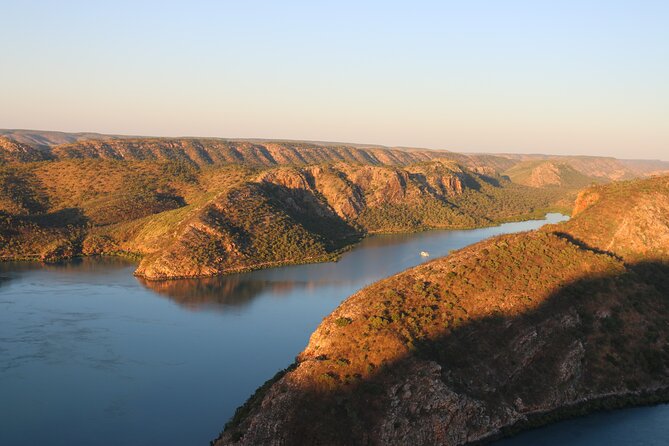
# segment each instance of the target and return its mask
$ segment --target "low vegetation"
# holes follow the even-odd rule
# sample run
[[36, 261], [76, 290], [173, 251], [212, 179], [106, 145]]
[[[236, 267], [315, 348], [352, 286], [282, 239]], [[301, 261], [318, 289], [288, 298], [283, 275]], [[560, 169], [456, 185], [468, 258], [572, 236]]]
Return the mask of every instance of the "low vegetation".
[[[271, 441], [287, 444], [349, 444], [363, 438], [365, 444], [462, 444], [497, 436], [515, 429], [598, 408], [650, 402], [669, 397], [669, 257], [655, 254], [668, 252], [669, 239], [651, 235], [668, 233], [667, 208], [658, 217], [655, 206], [664, 206], [669, 194], [668, 177], [596, 187], [582, 193], [575, 217], [569, 222], [548, 226], [535, 232], [495, 237], [374, 284], [345, 300], [314, 332], [306, 349], [299, 355], [292, 369], [248, 402], [215, 444], [260, 444]], [[625, 227], [629, 218], [643, 223], [628, 238]]]
[[[128, 255], [142, 259], [137, 274], [150, 278], [197, 277], [290, 263], [330, 260], [367, 233], [416, 231], [434, 228], [467, 228], [489, 225], [512, 219], [539, 217], [547, 210], [560, 208], [560, 193], [514, 184], [492, 172], [485, 175], [449, 159], [432, 159], [417, 152], [408, 155], [380, 150], [352, 150], [334, 145], [322, 155], [347, 160], [314, 165], [271, 167], [248, 161], [253, 154], [273, 157], [275, 161], [285, 154], [285, 163], [300, 155], [305, 160], [317, 159], [318, 151], [309, 145], [256, 146], [252, 144], [190, 141], [171, 144], [168, 140], [128, 141], [88, 141], [58, 146], [51, 151], [52, 159], [35, 162], [10, 162], [0, 166], [0, 255], [4, 259], [37, 259], [52, 261], [79, 255]], [[221, 160], [234, 160], [233, 149], [240, 151], [244, 165], [226, 164]], [[210, 152], [215, 148], [229, 152]]]

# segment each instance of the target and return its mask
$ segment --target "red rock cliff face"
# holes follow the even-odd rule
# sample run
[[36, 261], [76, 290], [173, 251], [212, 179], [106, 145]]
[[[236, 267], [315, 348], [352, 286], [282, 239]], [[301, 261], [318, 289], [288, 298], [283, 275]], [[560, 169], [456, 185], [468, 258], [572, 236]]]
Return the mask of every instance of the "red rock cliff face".
[[572, 212], [572, 216], [576, 216], [598, 201], [600, 197], [598, 193], [591, 190], [587, 190], [581, 191], [578, 195]]
[[325, 199], [338, 215], [346, 220], [351, 221], [358, 217], [366, 205], [365, 192], [346, 175], [346, 174], [336, 167], [330, 166], [324, 167], [318, 166], [310, 169], [310, 173], [313, 178], [316, 189]]
[[[452, 197], [461, 194], [466, 188], [465, 181], [469, 174], [459, 165], [445, 160], [441, 160], [428, 163], [424, 163], [412, 166], [408, 169], [413, 175], [416, 181], [426, 186], [431, 192], [444, 198]], [[489, 169], [476, 168], [468, 172], [484, 175], [496, 175]]]
[[342, 219], [353, 220], [367, 207], [417, 202], [423, 197], [429, 195], [444, 199], [461, 194], [466, 188], [461, 177], [466, 177], [467, 173], [457, 166], [433, 162], [405, 169], [383, 166], [369, 166], [341, 163], [333, 165], [302, 168], [282, 168], [266, 172], [260, 175], [258, 181], [275, 184], [293, 190], [302, 190], [312, 192], [324, 198], [330, 208], [334, 210]]
[[[136, 273], [149, 279], [156, 279], [203, 276], [296, 262], [321, 260], [341, 248], [357, 234], [366, 229], [358, 219], [362, 213], [371, 209], [392, 205], [420, 207], [426, 199], [444, 200], [462, 193], [466, 187], [460, 177], [468, 174], [455, 166], [428, 163], [409, 170], [385, 166], [369, 166], [341, 163], [312, 167], [281, 167], [263, 171], [242, 187], [221, 194], [201, 206], [174, 211], [176, 215], [184, 214], [179, 223], [169, 222], [176, 229], [147, 238], [140, 233], [128, 246], [140, 246], [145, 256]], [[287, 233], [294, 234], [282, 244], [292, 247], [281, 254], [273, 253], [271, 237], [282, 236]], [[160, 218], [156, 217], [156, 225], [161, 226]]]
[[343, 162], [376, 165], [404, 165], [441, 158], [457, 158], [466, 163], [472, 161], [469, 157], [448, 152], [424, 150], [408, 151], [384, 148], [362, 148], [350, 146], [322, 145], [299, 142], [258, 142], [239, 140], [180, 138], [124, 138], [120, 139], [86, 140], [57, 146], [52, 149], [52, 156], [59, 159], [74, 158], [96, 158], [122, 160], [180, 160], [200, 165], [247, 164], [267, 167], [285, 165], [311, 165], [324, 163]]
[[405, 199], [409, 180], [409, 176], [407, 172], [397, 169], [369, 166], [358, 168], [349, 168], [344, 171], [352, 183], [362, 190], [366, 197], [367, 205], [371, 207], [376, 206], [382, 203], [397, 203], [401, 202]]
[[618, 255], [626, 259], [633, 260], [639, 258], [656, 258], [669, 259], [669, 176], [665, 176], [641, 180], [624, 182], [591, 188], [579, 194], [574, 210], [575, 219], [565, 226], [571, 235], [589, 246]]

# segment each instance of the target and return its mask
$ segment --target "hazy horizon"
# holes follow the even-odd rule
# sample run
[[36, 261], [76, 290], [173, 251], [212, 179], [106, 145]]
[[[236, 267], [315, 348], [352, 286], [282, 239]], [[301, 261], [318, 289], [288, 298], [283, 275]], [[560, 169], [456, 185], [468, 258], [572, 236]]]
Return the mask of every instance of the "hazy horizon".
[[401, 145], [388, 145], [371, 142], [351, 141], [334, 141], [310, 139], [279, 138], [238, 137], [224, 136], [174, 135], [148, 135], [113, 133], [115, 134], [90, 131], [70, 131], [35, 129], [18, 129], [0, 128], [0, 132], [6, 131], [15, 132], [55, 133], [74, 134], [97, 134], [103, 136], [126, 138], [149, 138], [200, 139], [242, 140], [251, 141], [274, 141], [301, 142], [317, 144], [325, 144], [332, 145], [337, 144], [358, 146], [365, 147], [379, 147], [391, 149], [422, 150], [448, 151], [452, 152], [472, 155], [477, 154], [502, 155], [548, 156], [563, 157], [580, 157], [584, 156], [609, 157], [623, 160], [656, 161], [669, 162], [669, 157], [659, 158], [625, 158], [602, 154], [603, 155], [592, 155], [573, 153], [565, 153], [561, 154], [537, 151], [517, 152], [504, 151], [490, 152], [471, 150], [456, 150], [447, 148]]
[[629, 159], [667, 159], [669, 144], [669, 4], [660, 1], [610, 2], [601, 1], [567, 1], [549, 5], [531, 1], [414, 2], [410, 5], [390, 2], [340, 2], [330, 5], [294, 1], [277, 3], [253, 1], [243, 3], [122, 1], [106, 4], [78, 1], [58, 2], [6, 2], [0, 37], [11, 44], [4, 50], [0, 74], [3, 102], [0, 118], [1, 128], [168, 137], [178, 136], [325, 141], [451, 150], [459, 152], [610, 156]]

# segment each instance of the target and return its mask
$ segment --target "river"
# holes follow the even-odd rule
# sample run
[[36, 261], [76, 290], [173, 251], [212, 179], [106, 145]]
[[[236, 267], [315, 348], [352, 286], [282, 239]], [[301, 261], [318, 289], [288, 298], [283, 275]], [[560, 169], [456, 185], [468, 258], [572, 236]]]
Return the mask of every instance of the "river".
[[[11, 446], [42, 444], [57, 445], [206, 445], [221, 430], [234, 411], [260, 385], [280, 369], [286, 367], [307, 344], [310, 333], [343, 299], [366, 285], [427, 260], [419, 252], [428, 251], [433, 258], [494, 235], [528, 230], [565, 218], [558, 214], [548, 214], [545, 220], [512, 223], [490, 228], [369, 237], [336, 262], [285, 267], [207, 279], [146, 282], [132, 276], [136, 264], [117, 258], [85, 259], [49, 266], [32, 263], [0, 263], [0, 444]], [[642, 410], [664, 411], [663, 420], [669, 420], [667, 410], [660, 407]], [[514, 445], [529, 444], [518, 436]]]

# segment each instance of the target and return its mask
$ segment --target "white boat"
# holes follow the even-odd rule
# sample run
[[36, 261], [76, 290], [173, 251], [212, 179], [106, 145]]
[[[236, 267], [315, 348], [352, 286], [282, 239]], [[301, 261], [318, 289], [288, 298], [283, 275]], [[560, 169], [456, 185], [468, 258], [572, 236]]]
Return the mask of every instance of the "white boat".
[[425, 251], [421, 251], [420, 254], [423, 257], [428, 257], [430, 256], [429, 252]]

